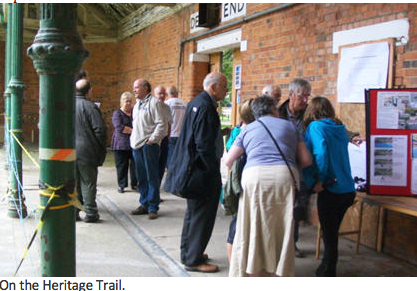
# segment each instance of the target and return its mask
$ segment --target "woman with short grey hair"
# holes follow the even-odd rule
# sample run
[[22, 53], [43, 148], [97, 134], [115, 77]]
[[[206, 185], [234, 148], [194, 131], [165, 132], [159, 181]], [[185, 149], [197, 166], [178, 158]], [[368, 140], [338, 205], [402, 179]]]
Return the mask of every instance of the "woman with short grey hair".
[[[247, 161], [242, 174], [242, 181], [243, 195], [240, 196], [235, 239], [233, 245], [229, 276], [294, 276], [294, 264], [293, 207], [295, 191], [293, 176], [298, 184], [298, 177], [297, 164], [303, 167], [311, 165], [311, 156], [307, 149], [303, 140], [298, 134], [293, 124], [286, 120], [278, 118], [277, 110], [272, 99], [266, 96], [261, 96], [253, 101], [251, 105], [253, 115], [257, 120], [247, 125], [238, 136], [224, 160], [229, 168], [241, 154], [246, 153]], [[276, 142], [283, 153], [277, 149]]]

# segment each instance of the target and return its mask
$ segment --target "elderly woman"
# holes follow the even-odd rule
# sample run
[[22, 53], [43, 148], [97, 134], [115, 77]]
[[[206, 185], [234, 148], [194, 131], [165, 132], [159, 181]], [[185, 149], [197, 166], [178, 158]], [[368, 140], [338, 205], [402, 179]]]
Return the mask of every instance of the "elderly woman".
[[124, 188], [128, 187], [128, 176], [129, 162], [130, 164], [130, 169], [131, 185], [132, 189], [137, 189], [137, 182], [131, 148], [130, 145], [130, 135], [132, 131], [132, 122], [133, 94], [129, 92], [125, 92], [121, 94], [120, 103], [120, 109], [118, 109], [113, 112], [112, 121], [114, 128], [111, 143], [111, 149], [114, 153], [116, 167], [117, 171], [118, 191], [120, 193], [124, 193]]
[[[294, 262], [293, 207], [295, 190], [291, 171], [298, 182], [297, 162], [302, 167], [311, 164], [311, 157], [304, 143], [292, 123], [286, 120], [277, 118], [278, 114], [273, 100], [266, 96], [261, 96], [251, 103], [252, 112], [257, 121], [252, 122], [245, 127], [236, 139], [224, 161], [229, 168], [235, 159], [245, 152], [247, 156], [247, 161], [242, 174], [242, 181], [243, 195], [240, 196], [235, 238], [233, 245], [229, 276], [294, 276]], [[272, 134], [272, 139], [262, 124], [263, 122]], [[273, 138], [282, 151], [283, 155], [281, 155], [275, 144]], [[290, 172], [285, 159], [291, 168]]]
[[323, 233], [324, 249], [324, 256], [322, 261], [316, 272], [316, 276], [336, 276], [336, 266], [338, 254], [338, 234], [340, 225], [346, 211], [353, 203], [355, 196], [354, 182], [351, 175], [348, 151], [348, 135], [345, 127], [335, 116], [334, 110], [329, 100], [324, 97], [319, 96], [312, 99], [304, 115], [304, 125], [306, 126], [305, 139], [306, 144], [313, 156], [313, 164], [309, 167], [303, 170], [306, 183], [318, 193], [317, 204], [318, 214]]

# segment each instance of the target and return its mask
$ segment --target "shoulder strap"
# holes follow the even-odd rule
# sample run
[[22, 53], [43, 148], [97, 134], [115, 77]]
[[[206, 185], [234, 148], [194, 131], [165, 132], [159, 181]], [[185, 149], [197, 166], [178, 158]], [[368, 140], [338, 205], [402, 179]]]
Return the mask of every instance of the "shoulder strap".
[[256, 120], [265, 128], [265, 129], [271, 138], [274, 143], [276, 147], [280, 153], [286, 164], [289, 170], [292, 177], [295, 188], [296, 189], [298, 189], [296, 180], [293, 172], [285, 156], [280, 148], [278, 144], [272, 135], [270, 131], [263, 122], [259, 119]]

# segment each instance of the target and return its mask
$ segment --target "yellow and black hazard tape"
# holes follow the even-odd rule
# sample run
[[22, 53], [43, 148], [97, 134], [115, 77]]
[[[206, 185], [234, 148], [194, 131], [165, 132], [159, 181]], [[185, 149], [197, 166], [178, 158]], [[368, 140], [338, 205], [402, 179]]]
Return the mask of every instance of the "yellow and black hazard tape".
[[[78, 195], [74, 192], [75, 185], [75, 181], [70, 181], [67, 185], [63, 185], [56, 187], [51, 186], [39, 180], [40, 194], [41, 195], [50, 197], [49, 198], [45, 206], [39, 206], [39, 208], [43, 210], [37, 226], [27, 247], [17, 268], [14, 274], [16, 276], [23, 262], [26, 257], [29, 250], [39, 230], [43, 224], [47, 213], [50, 209], [51, 210], [61, 209], [73, 206], [79, 208], [79, 202], [76, 196]], [[63, 205], [55, 206], [51, 206], [52, 200], [57, 197], [67, 198], [69, 202]], [[69, 194], [71, 192], [74, 193]]]

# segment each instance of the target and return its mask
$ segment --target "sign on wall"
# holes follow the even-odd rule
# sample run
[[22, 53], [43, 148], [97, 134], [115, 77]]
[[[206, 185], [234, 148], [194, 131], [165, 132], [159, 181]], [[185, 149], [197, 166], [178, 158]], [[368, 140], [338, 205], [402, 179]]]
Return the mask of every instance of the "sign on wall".
[[236, 90], [241, 89], [241, 65], [236, 65], [235, 68], [235, 87], [234, 89]]
[[194, 12], [196, 13], [191, 14], [190, 19], [190, 33], [192, 33], [200, 31], [206, 29], [203, 27], [198, 27], [199, 17], [199, 12]]
[[221, 20], [222, 22], [230, 20], [238, 17], [245, 16], [246, 14], [246, 3], [223, 3], [222, 6], [222, 11]]

